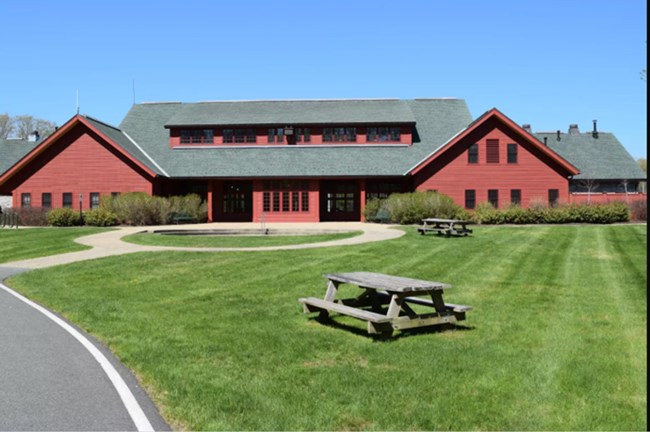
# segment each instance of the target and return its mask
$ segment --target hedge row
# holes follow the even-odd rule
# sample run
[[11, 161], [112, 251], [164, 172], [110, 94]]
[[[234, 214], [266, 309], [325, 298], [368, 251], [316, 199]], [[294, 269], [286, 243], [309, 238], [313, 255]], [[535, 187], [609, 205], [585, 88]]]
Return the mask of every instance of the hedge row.
[[374, 222], [387, 222], [399, 224], [420, 224], [422, 219], [431, 217], [459, 219], [468, 220], [480, 224], [549, 224], [584, 223], [605, 224], [629, 221], [631, 211], [635, 220], [646, 220], [646, 205], [635, 204], [632, 209], [626, 203], [618, 202], [603, 204], [571, 204], [551, 207], [537, 203], [529, 208], [514, 206], [504, 209], [496, 209], [489, 203], [482, 203], [471, 213], [455, 204], [450, 197], [434, 192], [413, 192], [415, 193], [393, 194], [382, 200], [369, 200], [363, 213], [367, 221]]
[[570, 204], [553, 207], [533, 207], [524, 209], [518, 206], [513, 206], [502, 210], [496, 209], [489, 203], [483, 203], [479, 205], [472, 216], [473, 221], [480, 224], [556, 224], [579, 223], [606, 224], [630, 221], [630, 210], [627, 204], [619, 202], [605, 204]]
[[188, 216], [199, 222], [205, 222], [207, 218], [207, 205], [198, 195], [176, 196], [166, 198], [150, 196], [144, 193], [127, 193], [116, 197], [108, 196], [103, 196], [100, 201], [100, 207], [81, 213], [71, 208], [59, 208], [50, 210], [36, 207], [14, 209], [10, 210], [19, 215], [21, 225], [30, 226], [44, 226], [49, 225], [59, 227], [84, 225], [105, 227], [122, 224], [131, 225], [162, 225], [170, 223], [174, 213]]

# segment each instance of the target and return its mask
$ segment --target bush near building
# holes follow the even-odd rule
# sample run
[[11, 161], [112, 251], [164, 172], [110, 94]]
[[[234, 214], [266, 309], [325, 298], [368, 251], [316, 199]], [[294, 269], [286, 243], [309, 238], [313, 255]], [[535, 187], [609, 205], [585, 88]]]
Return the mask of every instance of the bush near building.
[[415, 193], [393, 194], [385, 199], [375, 199], [368, 202], [364, 211], [366, 219], [371, 222], [386, 222], [400, 224], [420, 224], [423, 218], [443, 218], [469, 220], [479, 224], [553, 224], [582, 223], [605, 224], [627, 222], [631, 220], [646, 220], [647, 204], [635, 202], [629, 205], [623, 202], [615, 202], [604, 204], [569, 204], [553, 206], [540, 202], [531, 204], [528, 209], [515, 205], [502, 209], [495, 208], [488, 202], [480, 203], [474, 211], [470, 212], [453, 203], [451, 198], [439, 193], [431, 192], [413, 192]]

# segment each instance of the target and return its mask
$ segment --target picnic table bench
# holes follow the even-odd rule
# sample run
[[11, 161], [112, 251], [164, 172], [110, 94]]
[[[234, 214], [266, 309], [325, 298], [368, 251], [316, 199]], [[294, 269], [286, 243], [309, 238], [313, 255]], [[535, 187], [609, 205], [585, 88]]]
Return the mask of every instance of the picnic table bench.
[[[369, 272], [331, 273], [324, 275], [328, 282], [325, 298], [308, 297], [299, 299], [305, 313], [319, 312], [319, 319], [328, 319], [330, 311], [367, 321], [367, 330], [369, 334], [391, 335], [395, 329], [399, 330], [444, 324], [452, 324], [465, 319], [465, 314], [472, 306], [445, 303], [442, 298], [443, 290], [451, 288], [449, 284]], [[357, 297], [337, 299], [338, 289], [341, 284], [352, 284], [363, 290]], [[419, 314], [409, 304], [424, 306], [425, 312]]]
[[445, 235], [448, 237], [452, 235], [461, 236], [466, 236], [472, 233], [472, 229], [466, 227], [472, 222], [468, 221], [451, 219], [427, 218], [422, 220], [422, 226], [418, 228], [418, 232], [423, 235], [430, 231], [435, 232], [439, 235]]

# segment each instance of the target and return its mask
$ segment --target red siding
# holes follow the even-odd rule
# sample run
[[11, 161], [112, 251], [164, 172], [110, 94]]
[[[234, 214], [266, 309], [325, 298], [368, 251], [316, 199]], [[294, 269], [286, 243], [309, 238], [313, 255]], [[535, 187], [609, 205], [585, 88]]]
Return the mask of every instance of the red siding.
[[62, 207], [62, 193], [67, 192], [73, 193], [73, 208], [79, 209], [79, 194], [82, 194], [83, 209], [90, 209], [90, 192], [97, 192], [104, 195], [114, 192], [140, 192], [153, 193], [153, 180], [132, 162], [104, 143], [100, 138], [83, 126], [77, 126], [73, 129], [21, 171], [18, 185], [13, 192], [13, 205], [20, 208], [20, 197], [22, 193], [31, 193], [31, 207], [41, 207], [41, 193], [48, 192], [52, 194], [52, 208]]
[[[453, 198], [458, 205], [465, 206], [465, 190], [472, 189], [476, 191], [476, 204], [488, 201], [488, 190], [495, 189], [499, 191], [499, 208], [510, 205], [510, 190], [521, 189], [522, 206], [527, 207], [532, 201], [539, 200], [548, 202], [548, 189], [559, 189], [559, 203], [568, 202], [568, 179], [559, 174], [553, 167], [553, 162], [538, 149], [515, 134], [509, 132], [508, 128], [490, 122], [486, 127], [478, 128], [476, 132], [462, 140], [415, 175], [416, 190], [436, 190]], [[486, 149], [488, 140], [499, 140], [499, 163], [487, 163], [487, 153]], [[507, 162], [507, 144], [518, 143], [518, 162], [511, 164]], [[467, 148], [474, 143], [478, 143], [479, 158], [477, 164], [468, 164]]]

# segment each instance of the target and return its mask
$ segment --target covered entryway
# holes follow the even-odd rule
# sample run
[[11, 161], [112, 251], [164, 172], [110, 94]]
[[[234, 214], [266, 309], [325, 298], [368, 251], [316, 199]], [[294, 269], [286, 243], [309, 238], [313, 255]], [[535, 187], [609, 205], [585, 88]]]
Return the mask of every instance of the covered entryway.
[[360, 201], [359, 182], [352, 180], [345, 181], [322, 181], [320, 187], [320, 221], [360, 221]]

